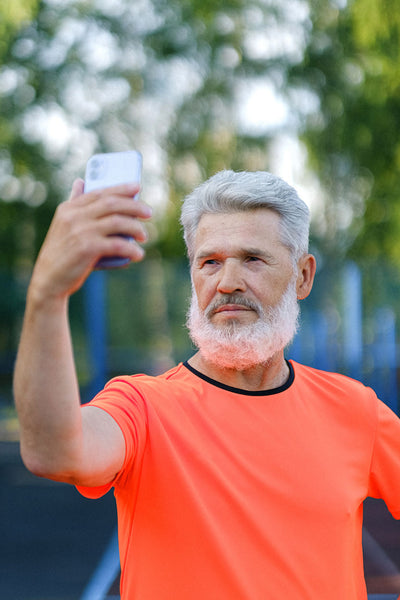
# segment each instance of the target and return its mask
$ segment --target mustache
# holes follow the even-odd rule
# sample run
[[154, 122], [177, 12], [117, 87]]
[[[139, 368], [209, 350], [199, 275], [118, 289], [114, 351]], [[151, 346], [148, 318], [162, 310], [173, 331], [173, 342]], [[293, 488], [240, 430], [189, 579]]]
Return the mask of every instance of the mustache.
[[240, 305], [255, 311], [258, 316], [262, 316], [261, 315], [263, 311], [261, 306], [257, 303], [243, 296], [239, 296], [235, 294], [223, 294], [218, 298], [208, 305], [205, 311], [206, 318], [208, 317], [219, 308], [225, 305]]

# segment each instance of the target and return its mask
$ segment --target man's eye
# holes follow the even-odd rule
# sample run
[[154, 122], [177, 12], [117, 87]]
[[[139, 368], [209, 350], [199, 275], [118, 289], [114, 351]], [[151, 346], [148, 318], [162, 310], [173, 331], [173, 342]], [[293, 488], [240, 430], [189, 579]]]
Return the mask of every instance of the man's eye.
[[256, 256], [251, 256], [247, 257], [247, 259], [248, 262], [253, 262], [261, 260], [260, 259], [260, 258]]
[[208, 259], [204, 261], [203, 265], [213, 265], [217, 263], [218, 262], [214, 259]]

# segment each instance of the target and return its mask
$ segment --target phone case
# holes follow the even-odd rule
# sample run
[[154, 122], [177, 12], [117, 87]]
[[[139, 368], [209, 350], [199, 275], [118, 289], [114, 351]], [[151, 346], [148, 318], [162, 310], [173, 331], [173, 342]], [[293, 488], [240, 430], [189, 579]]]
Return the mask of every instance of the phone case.
[[[87, 163], [85, 177], [85, 192], [89, 192], [98, 189], [102, 189], [127, 183], [140, 183], [141, 178], [142, 160], [141, 154], [137, 151], [127, 151], [123, 152], [119, 152], [96, 154], [91, 157]], [[130, 263], [129, 259], [120, 257], [103, 257], [96, 265], [96, 269], [103, 269], [120, 267]]]

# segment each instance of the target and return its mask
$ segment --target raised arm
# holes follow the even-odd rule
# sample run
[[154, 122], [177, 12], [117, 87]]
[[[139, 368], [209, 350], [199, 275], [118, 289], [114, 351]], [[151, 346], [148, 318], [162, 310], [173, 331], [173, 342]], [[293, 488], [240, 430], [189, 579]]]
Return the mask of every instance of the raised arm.
[[[25, 315], [14, 375], [14, 396], [20, 423], [21, 455], [28, 469], [40, 476], [81, 485], [101, 485], [109, 482], [122, 466], [125, 451], [123, 435], [118, 426], [108, 414], [100, 409], [88, 407], [82, 410], [71, 341], [68, 314], [68, 298], [81, 287], [101, 256], [123, 256], [139, 262], [145, 253], [139, 244], [146, 240], [146, 233], [141, 220], [150, 217], [150, 208], [141, 202], [131, 200], [138, 190], [137, 186], [127, 185], [84, 194], [82, 180], [76, 180], [70, 198], [58, 207], [35, 266], [28, 291]], [[132, 242], [120, 236], [112, 235], [118, 233], [133, 237], [136, 241]]]

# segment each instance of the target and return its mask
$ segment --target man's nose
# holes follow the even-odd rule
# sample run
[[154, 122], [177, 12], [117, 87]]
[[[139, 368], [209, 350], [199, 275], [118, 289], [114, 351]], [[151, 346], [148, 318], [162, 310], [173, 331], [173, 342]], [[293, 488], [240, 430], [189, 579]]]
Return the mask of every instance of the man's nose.
[[235, 292], [244, 292], [247, 286], [244, 279], [242, 269], [240, 263], [234, 260], [228, 260], [224, 264], [220, 270], [217, 291], [221, 293], [228, 294]]

